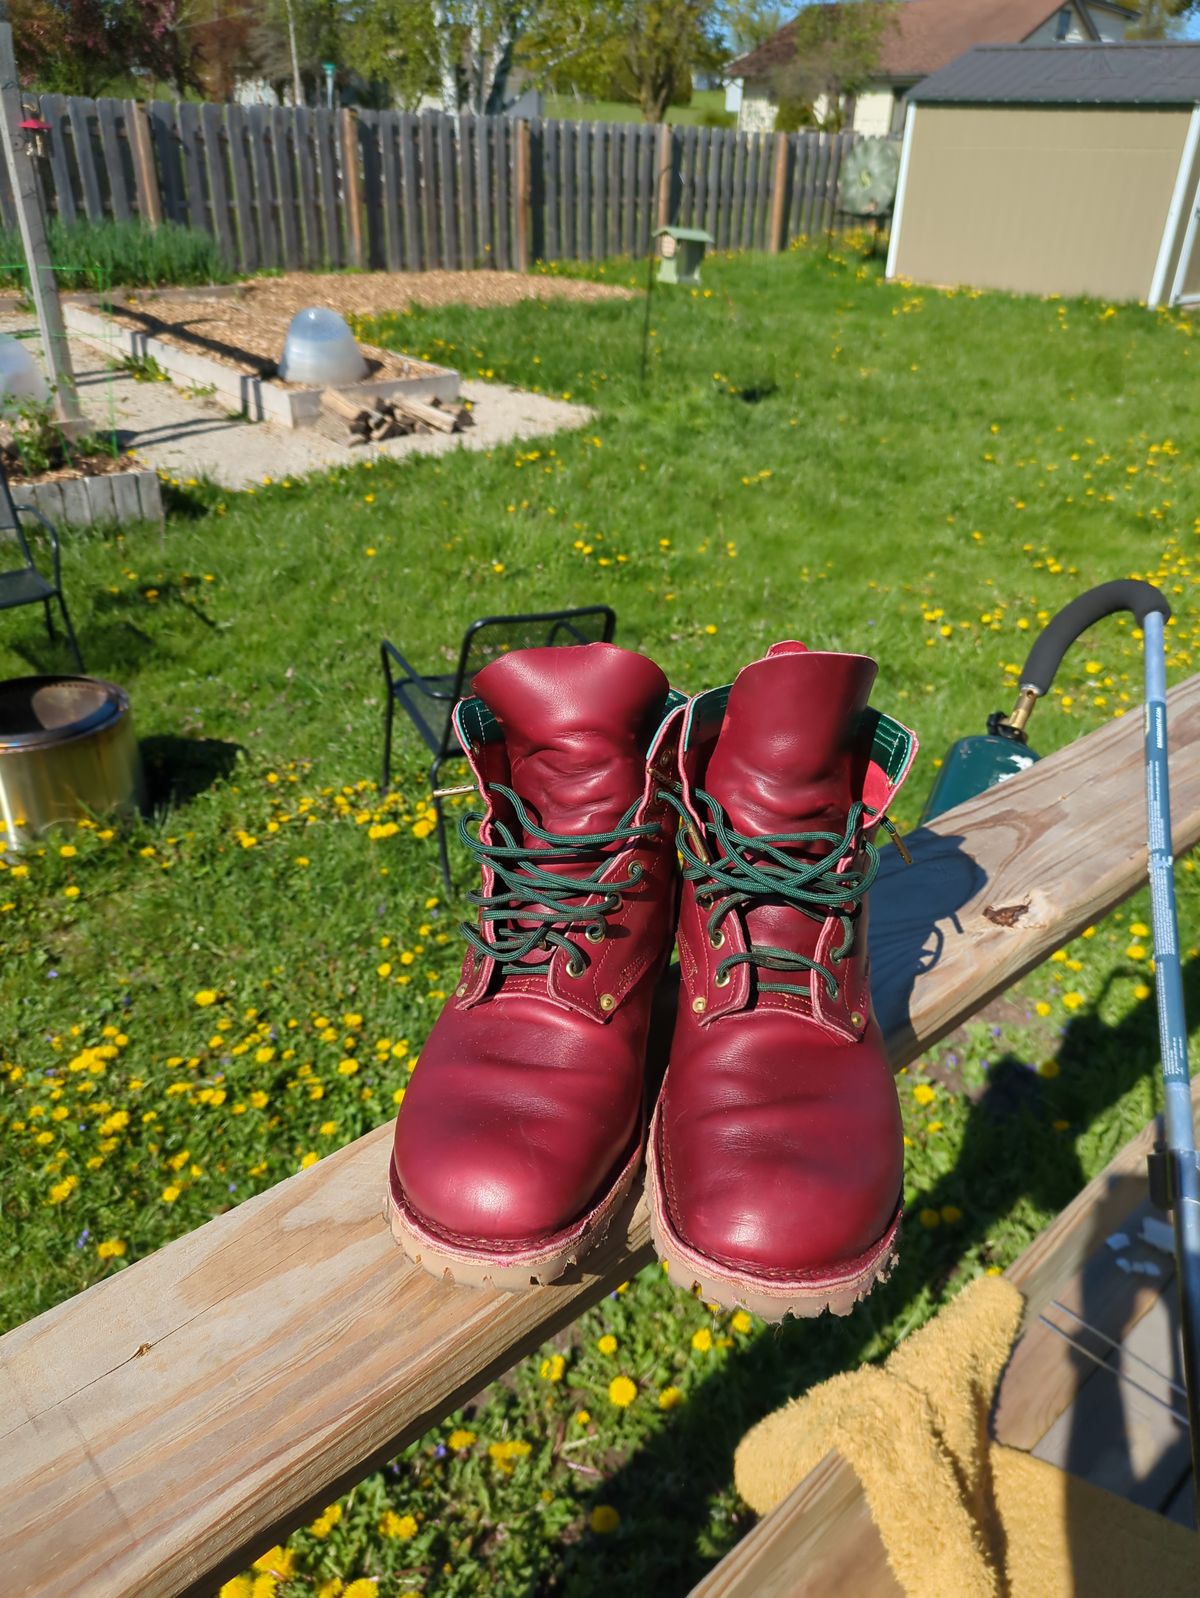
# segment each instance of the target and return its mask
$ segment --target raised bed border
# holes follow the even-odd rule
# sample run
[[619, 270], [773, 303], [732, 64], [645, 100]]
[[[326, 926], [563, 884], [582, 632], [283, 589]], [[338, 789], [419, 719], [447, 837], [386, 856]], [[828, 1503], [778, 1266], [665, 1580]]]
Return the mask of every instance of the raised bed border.
[[56, 526], [86, 526], [143, 521], [161, 524], [165, 517], [160, 480], [156, 471], [147, 467], [87, 477], [69, 477], [43, 482], [23, 483], [19, 481], [10, 485], [17, 509], [31, 505]]
[[[321, 389], [288, 389], [177, 346], [144, 331], [128, 328], [96, 311], [96, 302], [64, 302], [63, 313], [67, 328], [80, 339], [107, 352], [138, 358], [153, 358], [176, 382], [214, 390], [215, 394], [256, 421], [270, 420], [292, 428], [314, 425], [322, 416]], [[402, 395], [416, 399], [454, 401], [460, 390], [460, 373], [425, 362], [413, 363], [426, 368], [425, 375], [346, 385], [339, 391], [364, 401]], [[198, 290], [190, 297], [205, 298]], [[213, 298], [233, 297], [223, 293]]]

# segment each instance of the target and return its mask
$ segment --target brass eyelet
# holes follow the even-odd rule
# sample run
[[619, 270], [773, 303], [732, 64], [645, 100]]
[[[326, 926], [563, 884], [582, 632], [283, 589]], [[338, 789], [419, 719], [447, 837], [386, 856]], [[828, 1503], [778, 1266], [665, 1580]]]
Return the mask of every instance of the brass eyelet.
[[576, 979], [582, 976], [586, 968], [583, 962], [571, 958], [567, 963], [565, 967], [566, 976]]
[[721, 949], [725, 943], [725, 934], [720, 931], [709, 936], [710, 947], [715, 950]]
[[588, 941], [595, 943], [603, 941], [605, 934], [605, 928], [603, 924], [599, 923], [595, 923], [588, 926], [585, 932], [585, 936]]
[[717, 974], [714, 978], [714, 985], [719, 988], [723, 988], [727, 986], [731, 980], [731, 973], [727, 971], [723, 975]]
[[615, 1007], [617, 1002], [615, 996], [608, 993], [600, 994], [599, 1003], [600, 1009], [606, 1013], [611, 1012]]

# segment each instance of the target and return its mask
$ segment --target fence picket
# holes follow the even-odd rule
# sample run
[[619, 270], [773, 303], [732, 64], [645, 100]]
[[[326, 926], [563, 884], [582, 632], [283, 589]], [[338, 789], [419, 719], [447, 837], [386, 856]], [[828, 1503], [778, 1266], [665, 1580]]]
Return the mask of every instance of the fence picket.
[[68, 102], [68, 116], [75, 163], [87, 218], [91, 222], [101, 222], [105, 213], [92, 142], [91, 124], [95, 111], [95, 101], [73, 96]]
[[104, 157], [103, 170], [107, 180], [108, 211], [116, 220], [127, 221], [132, 217], [126, 143], [121, 138], [117, 118], [124, 119], [124, 110], [121, 102], [110, 98], [96, 100], [96, 110], [102, 150]]
[[437, 175], [436, 190], [441, 212], [442, 264], [448, 269], [460, 269], [465, 264], [461, 258], [456, 209], [455, 124], [451, 118], [443, 116], [438, 119], [437, 134]]
[[494, 164], [496, 207], [496, 244], [493, 263], [499, 268], [510, 269], [514, 267], [510, 210], [510, 177], [513, 141], [511, 135], [513, 123], [508, 117], [489, 118], [494, 146]]
[[402, 157], [401, 144], [404, 117], [390, 110], [378, 114], [376, 125], [378, 139], [379, 175], [381, 186], [376, 195], [377, 231], [381, 248], [377, 251], [377, 262], [390, 271], [399, 271], [404, 263], [404, 248], [402, 240], [402, 226], [407, 220], [407, 205], [402, 212], [400, 165]]
[[283, 259], [283, 263], [290, 271], [301, 267], [301, 220], [296, 201], [295, 157], [296, 119], [290, 110], [279, 107], [271, 109], [272, 151]]
[[232, 102], [223, 108], [232, 182], [233, 211], [237, 237], [237, 261], [242, 271], [252, 272], [258, 269], [259, 251], [253, 208], [253, 192], [246, 146], [246, 121], [244, 107]]
[[[349, 234], [349, 185], [339, 185], [340, 164], [338, 112], [323, 108], [313, 112], [313, 141], [318, 173], [319, 215], [324, 259], [329, 268], [336, 270], [346, 264], [347, 257], [342, 244], [342, 220], [344, 212]], [[339, 204], [339, 190], [342, 198]]]
[[273, 162], [271, 158], [273, 139], [270, 108], [254, 104], [246, 108], [246, 121], [249, 137], [249, 150], [253, 175], [254, 205], [260, 256], [259, 264], [265, 268], [274, 268], [281, 264], [281, 239]]
[[322, 266], [323, 249], [320, 236], [316, 187], [316, 175], [312, 150], [312, 120], [315, 113], [305, 106], [295, 112], [292, 129], [295, 147], [295, 169], [297, 176], [297, 211], [302, 231], [300, 248], [303, 267], [317, 270]]
[[211, 231], [201, 156], [203, 137], [199, 106], [192, 102], [180, 101], [176, 109], [179, 142], [185, 183], [186, 201], [186, 218], [190, 226], [203, 231]]
[[475, 147], [478, 135], [475, 117], [462, 117], [459, 122], [457, 151], [458, 163], [458, 192], [460, 204], [460, 244], [462, 265], [467, 270], [479, 265], [478, 235], [474, 180], [475, 164]]
[[236, 234], [230, 212], [222, 106], [208, 102], [201, 107], [201, 122], [203, 130], [209, 194], [211, 198], [212, 230], [221, 244], [224, 255], [232, 263], [238, 266]]
[[403, 245], [393, 270], [419, 270], [429, 264], [424, 252], [421, 210], [421, 175], [418, 147], [418, 117], [411, 113], [402, 113], [398, 120], [396, 130], [399, 142], [400, 161], [399, 165], [400, 185], [396, 202], [397, 214], [403, 221]]

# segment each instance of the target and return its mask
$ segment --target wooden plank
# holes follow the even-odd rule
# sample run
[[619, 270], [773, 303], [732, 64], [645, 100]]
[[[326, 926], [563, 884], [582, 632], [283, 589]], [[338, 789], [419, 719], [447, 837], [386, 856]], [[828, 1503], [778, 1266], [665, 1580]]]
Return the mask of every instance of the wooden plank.
[[211, 202], [212, 231], [219, 241], [224, 255], [231, 264], [237, 265], [238, 243], [235, 221], [230, 208], [230, 187], [227, 164], [224, 114], [225, 106], [207, 102], [200, 108], [209, 193]]
[[561, 253], [565, 259], [579, 259], [578, 244], [576, 182], [576, 156], [577, 126], [574, 122], [562, 121], [559, 125], [561, 148]]
[[130, 142], [135, 178], [137, 212], [142, 225], [154, 231], [161, 224], [163, 209], [148, 117], [144, 106], [138, 100], [125, 100], [125, 123]]
[[105, 211], [93, 145], [91, 125], [95, 112], [95, 101], [73, 95], [67, 102], [76, 169], [78, 174], [87, 220], [96, 223], [105, 220]]
[[247, 272], [257, 271], [260, 259], [254, 204], [254, 193], [247, 147], [247, 124], [244, 106], [230, 102], [224, 108], [225, 133], [231, 171], [233, 207], [237, 241], [235, 261], [240, 270]]
[[[8, 1590], [32, 1598], [174, 1598], [207, 1595], [230, 1573], [468, 1397], [650, 1259], [648, 1221], [641, 1201], [576, 1280], [513, 1296], [448, 1286], [410, 1266], [390, 1242], [377, 1214], [391, 1131], [386, 1125], [0, 1340], [5, 1446], [0, 1449], [0, 1488], [6, 1508], [0, 1543]], [[915, 865], [906, 869], [889, 849], [872, 897], [871, 948], [878, 1017], [896, 1065], [909, 1061], [1145, 881], [1145, 852], [1111, 842], [1138, 838], [1144, 823], [1140, 717], [1118, 719], [910, 836]], [[1169, 695], [1175, 852], [1180, 854], [1200, 840], [1200, 676]], [[854, 1571], [869, 1570], [869, 1530], [850, 1505]], [[999, 926], [983, 913], [994, 904], [1028, 906], [1012, 926]], [[788, 1503], [817, 1506], [809, 1477]], [[827, 1492], [840, 1488], [837, 1461], [824, 1469]], [[866, 1595], [865, 1577], [828, 1590]]]
[[[1034, 1455], [1144, 1508], [1159, 1510], [1169, 1501], [1189, 1463], [1186, 1401], [1180, 1394], [1182, 1355], [1175, 1301], [1156, 1294], [1149, 1310], [1125, 1336], [1102, 1367], [1080, 1358], [1080, 1366], [1088, 1368], [1075, 1399], [1033, 1449]], [[1117, 1271], [1110, 1254], [1108, 1269]]]
[[439, 238], [435, 149], [435, 133], [438, 120], [442, 113], [430, 111], [419, 116], [420, 189], [423, 233], [424, 237], [424, 264], [433, 267], [444, 264]]
[[457, 189], [460, 206], [460, 248], [462, 264], [466, 270], [479, 266], [478, 223], [478, 205], [475, 182], [475, 145], [477, 134], [475, 118], [463, 116], [459, 119], [457, 147], [458, 171]]
[[96, 101], [97, 118], [104, 159], [104, 167], [108, 185], [109, 213], [117, 221], [129, 221], [133, 214], [126, 171], [126, 152], [118, 124], [118, 117], [124, 117], [123, 102], [109, 98], [101, 98]]
[[517, 120], [512, 141], [513, 159], [514, 264], [517, 271], [527, 271], [530, 265], [531, 199], [531, 160], [529, 123], [524, 120]]
[[[457, 219], [457, 200], [455, 184], [457, 165], [455, 158], [455, 121], [446, 114], [438, 117], [436, 149], [437, 158], [436, 191], [440, 208], [441, 262], [446, 269], [461, 269], [464, 264], [461, 257]], [[522, 124], [528, 137], [528, 124]]]
[[501, 116], [483, 119], [490, 127], [494, 150], [493, 173], [495, 185], [495, 234], [493, 264], [499, 268], [509, 269], [512, 265], [511, 248], [510, 196], [511, 184], [511, 160], [510, 119]]
[[690, 126], [683, 131], [683, 146], [680, 176], [680, 203], [674, 214], [675, 218], [681, 225], [694, 226], [696, 181], [699, 132], [697, 128]]
[[545, 258], [552, 261], [561, 258], [561, 210], [560, 121], [547, 119], [543, 126], [543, 223], [545, 235]]
[[643, 256], [653, 248], [653, 230], [655, 226], [655, 192], [654, 188], [656, 139], [655, 130], [649, 127], [641, 127], [636, 131], [639, 146], [638, 213], [638, 236], [635, 242], [636, 253]]
[[475, 188], [479, 237], [480, 266], [493, 266], [495, 232], [494, 223], [494, 192], [491, 181], [491, 160], [490, 121], [484, 117], [474, 120], [476, 166], [475, 173]]
[[763, 140], [761, 135], [753, 132], [746, 137], [744, 186], [738, 230], [741, 249], [754, 250], [760, 247], [759, 197], [761, 148]]
[[576, 173], [578, 200], [578, 255], [580, 259], [591, 260], [595, 258], [594, 241], [594, 226], [591, 157], [595, 134], [595, 124], [589, 122], [579, 124], [577, 128], [577, 160]]
[[547, 260], [546, 227], [545, 142], [546, 122], [541, 118], [532, 118], [529, 122], [530, 151], [529, 158], [531, 253], [534, 263]]
[[[390, 112], [379, 114], [378, 125], [380, 156], [383, 248], [387, 271], [399, 271], [407, 264], [413, 267], [419, 260], [414, 217], [410, 213], [410, 201], [417, 184], [415, 155], [406, 156], [407, 140], [406, 115]], [[412, 241], [410, 250], [406, 252], [404, 238], [406, 229]]]
[[66, 99], [59, 95], [42, 95], [40, 108], [41, 118], [51, 126], [47, 139], [52, 185], [54, 210], [61, 222], [68, 225], [74, 222], [77, 213], [73, 186], [66, 148], [68, 120]]
[[343, 248], [341, 222], [346, 208], [339, 184], [339, 115], [331, 109], [321, 108], [312, 112], [313, 143], [317, 170], [317, 189], [319, 197], [319, 221], [324, 261], [331, 270], [338, 270], [346, 264], [346, 253]]
[[608, 130], [606, 124], [597, 122], [592, 128], [591, 167], [593, 259], [606, 259], [610, 253], [608, 234], [608, 193], [607, 174]]
[[296, 195], [295, 154], [296, 123], [294, 109], [286, 107], [269, 107], [268, 114], [272, 136], [272, 167], [275, 183], [281, 264], [293, 271], [303, 265], [302, 223]]
[[707, 146], [704, 150], [704, 171], [702, 220], [698, 225], [707, 229], [719, 243], [720, 185], [720, 176], [723, 130], [706, 128], [702, 131], [701, 146], [705, 145], [704, 134], [708, 133]]
[[904, 1590], [890, 1570], [884, 1544], [862, 1493], [858, 1478], [840, 1456], [829, 1454], [773, 1513], [763, 1519], [692, 1591], [691, 1598], [905, 1598]]
[[789, 135], [794, 162], [789, 209], [788, 236], [792, 240], [802, 234], [803, 198], [808, 180], [808, 156], [809, 146], [805, 135], [799, 134]]
[[283, 243], [276, 184], [274, 154], [274, 129], [270, 108], [263, 105], [253, 105], [246, 108], [250, 156], [254, 188], [256, 218], [260, 258], [259, 263], [262, 267], [273, 268], [281, 264], [283, 259]]
[[411, 113], [401, 113], [395, 122], [395, 135], [399, 150], [399, 187], [393, 213], [401, 230], [397, 255], [398, 265], [392, 269], [419, 270], [428, 264], [424, 251], [421, 200], [422, 175], [418, 147], [418, 117]]
[[774, 154], [772, 168], [770, 218], [768, 226], [767, 249], [773, 253], [779, 253], [784, 249], [788, 208], [788, 183], [790, 171], [790, 153], [789, 140], [787, 134], [775, 134], [774, 139]]
[[176, 108], [179, 148], [183, 171], [186, 200], [186, 219], [191, 226], [205, 232], [211, 231], [202, 161], [202, 131], [199, 105], [192, 102], [180, 101]]
[[384, 235], [384, 211], [381, 142], [381, 114], [375, 111], [359, 110], [356, 116], [361, 164], [361, 177], [365, 232], [366, 266], [374, 271], [386, 267]]
[[724, 176], [724, 196], [722, 210], [726, 249], [733, 250], [745, 247], [742, 230], [746, 196], [748, 143], [751, 135], [732, 130], [726, 137], [727, 149]]
[[341, 192], [346, 221], [346, 264], [362, 270], [369, 263], [363, 211], [363, 172], [360, 149], [359, 114], [355, 107], [345, 107], [340, 112], [340, 144]]
[[327, 265], [318, 208], [317, 173], [313, 144], [315, 111], [307, 107], [297, 107], [291, 111], [295, 144], [297, 179], [297, 197], [302, 229], [301, 262], [309, 270], [320, 270]]

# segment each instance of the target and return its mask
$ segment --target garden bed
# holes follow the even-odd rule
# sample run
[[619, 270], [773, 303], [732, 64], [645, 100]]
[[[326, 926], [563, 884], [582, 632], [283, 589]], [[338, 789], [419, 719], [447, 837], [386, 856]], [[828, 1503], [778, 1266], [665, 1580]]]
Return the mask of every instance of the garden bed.
[[[122, 299], [103, 309], [96, 301], [74, 301], [63, 306], [67, 326], [76, 336], [123, 359], [154, 364], [179, 385], [210, 391], [258, 420], [270, 419], [292, 427], [315, 425], [321, 416], [320, 389], [286, 382], [277, 376], [277, 365], [292, 312], [277, 302], [262, 302], [252, 284], [240, 294], [223, 292]], [[451, 401], [458, 396], [458, 372], [365, 344], [361, 346], [370, 374], [365, 381], [347, 386], [343, 391], [367, 399], [386, 399], [400, 394], [414, 399]]]

